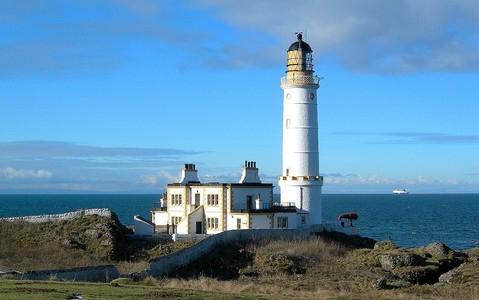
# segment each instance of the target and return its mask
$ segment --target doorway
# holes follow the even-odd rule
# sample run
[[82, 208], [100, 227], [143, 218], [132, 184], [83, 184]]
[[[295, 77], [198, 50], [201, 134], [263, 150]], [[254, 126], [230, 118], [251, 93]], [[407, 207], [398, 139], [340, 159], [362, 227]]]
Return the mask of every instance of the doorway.
[[199, 222], [196, 222], [196, 229], [195, 233], [198, 234], [202, 234], [203, 232], [202, 228], [203, 228], [202, 222], [201, 221], [197, 221]]

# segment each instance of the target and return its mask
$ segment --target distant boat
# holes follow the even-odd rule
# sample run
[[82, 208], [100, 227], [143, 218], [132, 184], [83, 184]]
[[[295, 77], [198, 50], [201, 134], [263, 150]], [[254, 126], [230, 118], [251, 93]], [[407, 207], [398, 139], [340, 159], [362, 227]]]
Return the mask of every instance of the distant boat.
[[409, 194], [409, 192], [404, 189], [395, 189], [397, 190], [393, 190], [392, 193], [395, 194]]

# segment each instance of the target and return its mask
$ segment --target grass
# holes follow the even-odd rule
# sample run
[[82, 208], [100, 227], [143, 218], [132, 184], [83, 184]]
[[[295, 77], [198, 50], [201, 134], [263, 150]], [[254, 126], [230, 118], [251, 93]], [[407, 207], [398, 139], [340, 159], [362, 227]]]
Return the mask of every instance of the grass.
[[81, 296], [85, 299], [156, 299], [160, 298], [177, 299], [236, 299], [240, 300], [257, 299], [288, 299], [275, 296], [260, 294], [211, 289], [206, 291], [183, 286], [164, 286], [159, 280], [148, 278], [141, 282], [136, 283], [126, 280], [118, 280], [109, 284], [107, 283], [79, 283], [50, 281], [46, 282], [42, 281], [24, 281], [0, 279], [0, 299], [70, 299], [76, 296]]
[[[161, 298], [194, 299], [431, 299], [479, 299], [479, 249], [469, 250], [467, 262], [455, 270], [456, 274], [452, 280], [453, 284], [415, 285], [395, 277], [393, 273], [382, 270], [377, 255], [406, 253], [417, 251], [413, 249], [401, 249], [386, 241], [375, 244], [373, 240], [357, 237], [351, 237], [337, 233], [326, 233], [306, 239], [261, 240], [234, 243], [215, 249], [209, 254], [165, 278], [157, 279], [149, 277], [139, 283], [122, 278], [106, 284], [49, 281], [45, 282], [0, 279], [0, 299], [69, 299], [76, 295], [81, 295], [86, 299], [152, 299]], [[91, 216], [75, 220], [37, 224], [0, 222], [0, 264], [20, 271], [72, 267], [114, 263], [123, 274], [145, 269], [150, 258], [169, 254], [191, 245], [193, 241], [184, 241], [175, 243], [150, 239], [125, 239], [120, 230], [122, 226], [114, 220]], [[387, 278], [388, 289], [378, 290], [373, 286], [381, 278]], [[425, 265], [433, 264], [442, 257], [425, 257]]]
[[184, 241], [176, 243], [162, 240], [137, 238], [127, 239], [123, 233], [124, 227], [117, 220], [96, 216], [85, 216], [66, 221], [60, 221], [40, 223], [14, 222], [0, 221], [0, 264], [21, 272], [40, 270], [70, 268], [111, 264], [115, 264], [121, 273], [129, 273], [144, 270], [147, 266], [147, 260], [174, 252], [192, 245], [193, 241]]

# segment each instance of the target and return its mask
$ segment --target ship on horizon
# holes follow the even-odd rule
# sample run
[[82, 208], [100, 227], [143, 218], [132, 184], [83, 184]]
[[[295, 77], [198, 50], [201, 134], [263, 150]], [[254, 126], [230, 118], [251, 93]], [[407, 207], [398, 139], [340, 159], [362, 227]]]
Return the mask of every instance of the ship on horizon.
[[396, 189], [392, 191], [392, 194], [409, 194], [409, 192], [404, 189]]

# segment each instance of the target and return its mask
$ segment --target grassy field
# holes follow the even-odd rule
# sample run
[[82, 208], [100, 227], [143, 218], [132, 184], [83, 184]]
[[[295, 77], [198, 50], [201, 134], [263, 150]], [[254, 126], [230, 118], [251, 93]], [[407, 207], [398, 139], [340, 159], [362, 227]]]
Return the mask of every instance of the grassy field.
[[343, 300], [354, 299], [429, 299], [436, 300], [443, 299], [470, 300], [479, 299], [477, 287], [460, 288], [448, 287], [420, 286], [406, 289], [379, 291], [371, 289], [363, 289], [359, 291], [347, 288], [345, 283], [343, 290], [327, 289], [302, 290], [299, 288], [283, 287], [276, 284], [263, 284], [241, 280], [227, 281], [220, 281], [205, 277], [192, 280], [168, 279], [159, 280], [148, 278], [140, 282], [133, 282], [123, 279], [116, 280], [111, 283], [83, 283], [48, 281], [24, 281], [4, 279], [0, 279], [0, 299], [238, 299], [339, 299]]
[[[238, 242], [214, 249], [211, 253], [163, 278], [157, 279], [149, 277], [137, 283], [127, 279], [117, 279], [110, 283], [84, 283], [49, 281], [21, 281], [13, 279], [0, 279], [0, 299], [73, 299], [79, 295], [86, 299], [324, 299], [479, 299], [479, 248], [473, 249], [466, 254], [450, 251], [444, 254], [431, 255], [424, 249], [402, 249], [387, 241], [377, 243], [370, 239], [331, 233], [304, 239], [262, 240]], [[125, 239], [121, 232], [122, 226], [115, 221], [93, 216], [76, 220], [37, 224], [0, 222], [0, 264], [21, 271], [63, 268], [113, 263], [124, 273], [145, 269], [148, 259], [177, 251], [192, 244], [192, 241], [179, 243], [147, 239]], [[448, 283], [416, 284], [410, 280], [411, 271], [432, 272], [440, 267], [440, 261], [453, 261], [460, 258], [462, 265], [455, 270]], [[416, 259], [419, 264], [413, 267], [401, 266], [388, 270], [381, 266], [378, 256], [392, 256]], [[387, 280], [385, 287], [378, 289], [376, 285], [381, 278]]]
[[0, 299], [82, 299], [160, 299], [164, 298], [173, 299], [261, 299], [280, 299], [276, 296], [261, 295], [241, 292], [240, 293], [221, 291], [204, 291], [196, 289], [186, 289], [182, 287], [175, 288], [161, 287], [158, 281], [149, 279], [140, 283], [124, 282], [116, 282], [108, 284], [86, 283], [59, 282], [51, 281], [47, 282], [29, 281], [7, 280], [0, 280]]

